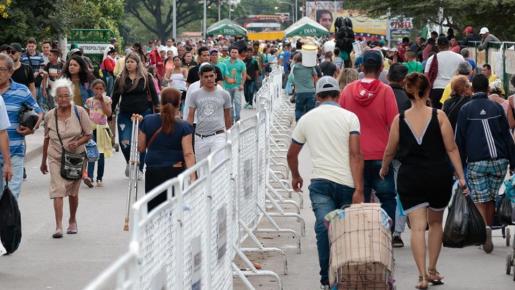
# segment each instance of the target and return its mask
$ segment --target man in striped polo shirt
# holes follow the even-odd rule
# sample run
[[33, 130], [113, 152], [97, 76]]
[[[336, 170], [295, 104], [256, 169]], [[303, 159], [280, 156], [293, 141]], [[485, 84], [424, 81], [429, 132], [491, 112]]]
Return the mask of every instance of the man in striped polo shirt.
[[[12, 170], [13, 177], [9, 184], [9, 188], [15, 197], [18, 198], [21, 191], [21, 184], [23, 180], [23, 173], [25, 149], [25, 145], [24, 140], [25, 136], [34, 133], [32, 129], [19, 125], [19, 115], [24, 106], [34, 109], [40, 116], [40, 117], [34, 129], [38, 128], [39, 124], [42, 119], [42, 111], [26, 86], [12, 81], [11, 77], [14, 71], [14, 65], [12, 60], [4, 54], [0, 54], [0, 69], [2, 69], [0, 80], [0, 95], [2, 95], [8, 115], [10, 125], [7, 129], [9, 140], [9, 147]], [[4, 160], [3, 155], [0, 155], [0, 167], [4, 168]], [[3, 188], [3, 178], [0, 182], [0, 188]]]

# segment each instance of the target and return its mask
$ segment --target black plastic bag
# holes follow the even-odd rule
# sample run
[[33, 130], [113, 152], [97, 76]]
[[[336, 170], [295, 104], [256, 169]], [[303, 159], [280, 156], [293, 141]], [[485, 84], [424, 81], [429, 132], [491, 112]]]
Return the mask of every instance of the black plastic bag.
[[18, 248], [21, 241], [22, 234], [21, 229], [21, 217], [16, 198], [13, 195], [7, 185], [6, 185], [4, 189], [2, 197], [0, 200], [0, 239], [2, 243], [8, 254], [15, 252]]
[[443, 244], [445, 247], [456, 248], [460, 248], [473, 245], [480, 245], [484, 243], [486, 239], [486, 226], [479, 212], [470, 197], [471, 196], [464, 196], [460, 188], [454, 195], [449, 211], [445, 225], [443, 237]]
[[497, 214], [500, 222], [503, 225], [511, 225], [512, 223], [512, 213], [513, 209], [512, 208], [511, 199], [509, 198], [508, 197], [505, 193], [501, 201], [497, 210]]

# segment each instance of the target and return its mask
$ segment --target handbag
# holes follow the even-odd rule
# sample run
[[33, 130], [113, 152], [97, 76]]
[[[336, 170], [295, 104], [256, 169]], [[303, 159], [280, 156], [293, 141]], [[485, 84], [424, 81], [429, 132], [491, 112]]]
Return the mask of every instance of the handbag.
[[[58, 124], [57, 110], [55, 110], [55, 116], [56, 132], [60, 142], [62, 148], [60, 169], [60, 173], [61, 177], [67, 180], [78, 180], [82, 178], [82, 172], [85, 159], [85, 152], [79, 153], [73, 153], [66, 150], [62, 141], [61, 137], [59, 133]], [[75, 106], [73, 110], [76, 110]], [[80, 117], [79, 120], [80, 123]]]
[[[17, 201], [8, 187], [7, 181], [6, 182], [0, 202], [0, 248], [4, 247], [6, 254], [10, 254], [16, 251], [20, 244], [22, 236], [22, 231], [21, 216]], [[0, 251], [0, 255], [2, 255], [1, 250]]]

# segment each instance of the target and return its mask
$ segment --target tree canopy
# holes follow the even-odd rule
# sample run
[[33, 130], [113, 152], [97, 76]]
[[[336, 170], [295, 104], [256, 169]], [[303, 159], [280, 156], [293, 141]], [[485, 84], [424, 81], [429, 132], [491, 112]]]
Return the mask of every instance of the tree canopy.
[[[409, 1], [399, 0], [349, 0], [347, 3], [352, 7], [362, 9], [375, 16], [383, 16], [388, 14], [409, 17], [414, 17], [417, 23], [422, 24], [428, 23], [433, 24], [440, 24], [440, 20], [444, 20], [446, 26], [452, 27], [456, 32], [460, 32], [468, 25], [472, 25], [477, 31], [481, 27], [486, 26], [494, 34], [502, 39], [510, 40], [515, 33], [515, 26], [511, 23], [512, 19], [515, 14], [515, 0], [461, 0], [457, 1], [453, 0], [413, 0]], [[440, 8], [443, 8], [443, 14], [439, 16]]]

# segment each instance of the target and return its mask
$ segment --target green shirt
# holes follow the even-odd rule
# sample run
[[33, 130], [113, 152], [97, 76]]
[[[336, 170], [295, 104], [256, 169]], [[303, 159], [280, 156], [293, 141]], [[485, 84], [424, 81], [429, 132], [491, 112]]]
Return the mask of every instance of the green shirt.
[[227, 83], [224, 79], [224, 88], [227, 89], [231, 89], [238, 88], [242, 83], [242, 73], [247, 71], [246, 70], [246, 66], [244, 62], [242, 60], [238, 59], [233, 62], [232, 63], [230, 59], [224, 62], [225, 66], [225, 72], [223, 72], [224, 76], [225, 77], [229, 78], [233, 78], [237, 81], [235, 83], [231, 84]]
[[225, 63], [221, 62], [217, 62], [216, 66], [219, 68], [222, 74], [222, 77], [225, 77], [226, 73], [226, 67]]
[[408, 62], [404, 62], [403, 64], [408, 70], [408, 74], [415, 72], [422, 73], [424, 73], [424, 69], [421, 63], [417, 61], [410, 61]]
[[297, 62], [292, 69], [293, 81], [295, 88], [295, 92], [300, 93], [315, 92], [315, 89], [313, 77], [317, 76], [315, 68], [311, 67], [307, 67]]

